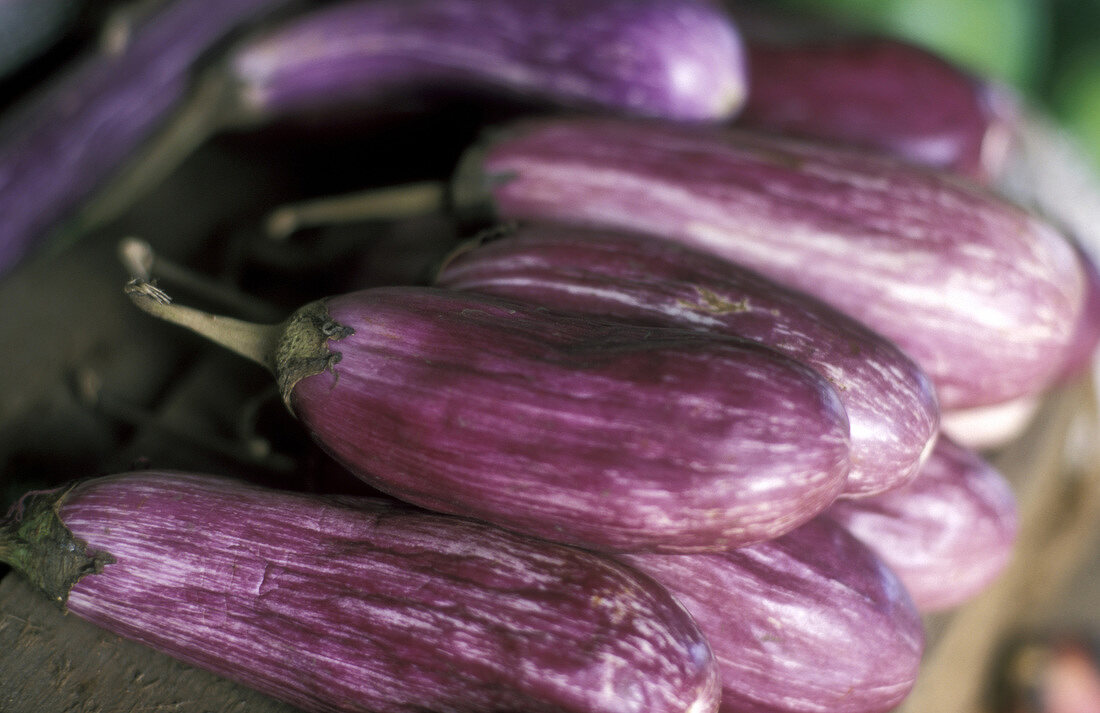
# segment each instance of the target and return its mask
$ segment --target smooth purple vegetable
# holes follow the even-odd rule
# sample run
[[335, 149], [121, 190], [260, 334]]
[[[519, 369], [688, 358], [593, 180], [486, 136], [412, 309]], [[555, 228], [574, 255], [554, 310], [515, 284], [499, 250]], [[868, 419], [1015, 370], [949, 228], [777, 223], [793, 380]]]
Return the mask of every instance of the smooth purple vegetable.
[[859, 37], [817, 42], [780, 44], [751, 41], [747, 47], [751, 92], [737, 123], [743, 126], [827, 141], [837, 141], [880, 151], [927, 166], [953, 171], [980, 181], [987, 181], [999, 170], [1008, 146], [1008, 118], [999, 111], [1001, 105], [985, 83], [928, 51], [899, 40], [881, 37]]
[[938, 434], [939, 412], [932, 386], [923, 372], [896, 347], [861, 325], [810, 296], [790, 290], [744, 268], [670, 242], [626, 233], [529, 224], [471, 250], [462, 250], [441, 269], [436, 282], [442, 286], [523, 300], [555, 309], [590, 315], [619, 318], [640, 324], [682, 327], [745, 338], [760, 342], [812, 367], [835, 386], [850, 420], [852, 463], [844, 493], [851, 495], [870, 495], [899, 487], [914, 477]]
[[941, 436], [932, 455], [915, 480], [905, 488], [878, 497], [834, 504], [824, 516], [837, 521], [870, 547], [896, 572], [923, 613], [940, 610], [961, 604], [984, 590], [1010, 561], [1017, 530], [1016, 497], [1004, 477], [977, 453]]
[[687, 612], [655, 582], [601, 555], [512, 534], [482, 523], [421, 512], [382, 500], [311, 496], [265, 489], [222, 478], [184, 473], [140, 472], [81, 481], [71, 488], [28, 494], [3, 523], [0, 553], [72, 613], [112, 631], [312, 711], [391, 713], [419, 711], [708, 713], [716, 708], [718, 680], [711, 651]]
[[[239, 341], [253, 344], [240, 351], [272, 367], [287, 403], [315, 439], [340, 462], [377, 489], [432, 510], [476, 517], [514, 530], [572, 544], [613, 551], [713, 551], [772, 538], [799, 526], [829, 505], [842, 489], [850, 466], [848, 418], [834, 389], [818, 373], [762, 345], [684, 330], [654, 328], [553, 313], [536, 306], [469, 293], [431, 288], [374, 288], [330, 298], [303, 307], [283, 325], [242, 327]], [[140, 288], [132, 295], [141, 308], [168, 319], [181, 308], [154, 302]]]
[[685, 605], [709, 641], [720, 669], [723, 713], [881, 713], [894, 709], [914, 686], [924, 645], [921, 619], [899, 579], [868, 548], [835, 523], [819, 518], [776, 540], [718, 554], [694, 555], [623, 555], [624, 559], [661, 582]]
[[882, 156], [745, 131], [594, 118], [559, 118], [521, 122], [491, 136], [469, 156], [457, 179], [455, 195], [459, 205], [488, 204], [503, 219], [554, 221], [643, 232], [676, 241], [757, 270], [776, 281], [816, 296], [895, 342], [931, 376], [943, 409], [992, 404], [1040, 391], [1054, 378], [1079, 315], [1084, 291], [1081, 266], [1066, 238], [1049, 224], [973, 185]]
[[295, 19], [270, 34], [237, 48], [227, 61], [247, 111], [261, 115], [278, 115], [348, 103], [376, 102], [389, 92], [416, 89], [482, 88], [567, 105], [600, 108], [678, 120], [716, 120], [728, 118], [740, 108], [746, 94], [743, 46], [732, 20], [713, 3], [706, 0], [362, 0], [326, 7]]
[[247, 21], [289, 4], [290, 0], [173, 0], [135, 23], [124, 46], [92, 55], [50, 83], [0, 122], [0, 252], [0, 273], [9, 269], [66, 221], [74, 218], [86, 201], [119, 173], [136, 151], [155, 134], [187, 96], [195, 63], [224, 36]]

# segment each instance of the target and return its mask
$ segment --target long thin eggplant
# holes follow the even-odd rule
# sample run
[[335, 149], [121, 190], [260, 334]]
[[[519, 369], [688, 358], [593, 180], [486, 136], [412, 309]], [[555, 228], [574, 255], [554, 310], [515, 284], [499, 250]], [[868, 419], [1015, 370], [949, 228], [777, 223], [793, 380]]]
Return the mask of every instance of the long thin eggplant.
[[922, 623], [910, 597], [896, 575], [868, 548], [835, 523], [819, 517], [779, 539], [719, 554], [693, 555], [623, 555], [624, 559], [666, 586], [686, 606], [709, 641], [719, 665], [722, 688], [721, 713], [880, 713], [894, 709], [905, 697], [916, 680], [924, 644]]
[[159, 131], [187, 97], [196, 63], [220, 40], [242, 24], [290, 4], [293, 0], [173, 0], [133, 23], [124, 42], [88, 57], [45, 86], [0, 123], [0, 255], [0, 273], [7, 271], [68, 221], [74, 220], [93, 195], [119, 174], [128, 160]]
[[713, 121], [731, 117], [741, 107], [747, 91], [741, 38], [731, 18], [707, 0], [359, 0], [318, 9], [234, 50], [226, 61], [246, 113], [270, 117], [350, 103], [375, 103], [389, 92], [416, 89], [482, 88], [562, 105], [599, 108], [676, 120]]
[[613, 551], [713, 551], [772, 538], [799, 526], [829, 505], [842, 489], [850, 466], [849, 421], [835, 390], [817, 372], [759, 344], [676, 329], [661, 329], [554, 313], [535, 306], [471, 293], [431, 288], [376, 288], [325, 299], [301, 308], [283, 325], [257, 326], [216, 317], [158, 300], [146, 284], [136, 283], [129, 288], [136, 303], [151, 313], [201, 331], [272, 369], [288, 405], [315, 439], [336, 459], [377, 489], [429, 509], [480, 518], [514, 530], [572, 544]]
[[384, 110], [395, 93], [490, 90], [529, 101], [674, 119], [716, 121], [731, 117], [744, 101], [746, 81], [741, 38], [730, 17], [708, 0], [363, 0], [330, 5], [293, 17], [271, 32], [239, 40], [197, 77], [198, 59], [232, 29], [299, 0], [175, 0], [164, 9], [135, 24], [122, 49], [91, 57], [0, 127], [0, 233], [0, 273], [57, 231], [79, 232], [115, 216], [212, 134], [230, 127], [244, 128], [296, 113], [344, 111], [350, 102]]
[[1083, 270], [1069, 242], [1052, 225], [972, 184], [886, 157], [750, 132], [597, 118], [560, 118], [521, 122], [490, 136], [463, 164], [454, 191], [459, 205], [486, 205], [501, 219], [553, 221], [643, 232], [686, 244], [757, 270], [776, 281], [816, 296], [895, 342], [927, 372], [945, 409], [993, 404], [1041, 391], [1056, 376], [1083, 304]]
[[834, 504], [823, 516], [837, 521], [875, 551], [898, 575], [923, 613], [952, 608], [977, 595], [994, 580], [1011, 559], [1017, 528], [1016, 496], [1003, 476], [978, 454], [943, 436], [917, 478], [905, 488], [874, 498]]
[[112, 631], [311, 711], [382, 713], [442, 712], [711, 713], [717, 704], [718, 680], [711, 651], [688, 613], [658, 584], [603, 556], [510, 533], [482, 523], [427, 513], [375, 499], [319, 497], [275, 491], [207, 475], [140, 472], [81, 481], [70, 487], [26, 495], [0, 526], [0, 555], [72, 613]]
[[938, 434], [939, 413], [933, 389], [926, 375], [896, 347], [861, 325], [810, 296], [790, 290], [744, 268], [670, 242], [613, 231], [590, 231], [562, 226], [526, 224], [471, 250], [463, 249], [438, 272], [437, 285], [527, 301], [554, 309], [601, 317], [613, 317], [647, 325], [683, 327], [755, 340], [812, 367], [835, 386], [850, 419], [852, 462], [844, 494], [866, 496], [899, 487], [915, 476]]
[[750, 93], [737, 125], [867, 148], [932, 167], [947, 170], [984, 182], [998, 175], [1008, 148], [1011, 119], [997, 91], [984, 82], [930, 52], [900, 40], [882, 37], [856, 37], [830, 41], [781, 43], [747, 42]]

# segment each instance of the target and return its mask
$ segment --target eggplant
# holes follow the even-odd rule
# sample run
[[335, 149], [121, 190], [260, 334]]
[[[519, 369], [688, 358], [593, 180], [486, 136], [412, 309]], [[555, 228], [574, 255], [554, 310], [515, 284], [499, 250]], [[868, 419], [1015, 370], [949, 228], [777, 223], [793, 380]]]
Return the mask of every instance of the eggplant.
[[645, 325], [682, 327], [755, 340], [812, 367], [835, 387], [849, 417], [852, 463], [845, 488], [845, 496], [867, 496], [900, 487], [914, 477], [938, 435], [939, 411], [932, 386], [926, 375], [899, 349], [866, 328], [814, 298], [786, 288], [744, 268], [670, 242], [632, 234], [525, 223], [503, 234], [495, 230], [490, 241], [459, 249], [437, 274], [437, 285], [531, 302], [548, 308], [599, 317], [613, 317]]
[[224, 478], [187, 473], [137, 472], [84, 480], [58, 490], [33, 492], [18, 502], [0, 528], [0, 554], [70, 612], [97, 625], [311, 711], [391, 713], [419, 711], [643, 712], [710, 713], [718, 702], [718, 676], [709, 646], [688, 614], [660, 585], [607, 557], [514, 534], [479, 522], [428, 513], [378, 499], [314, 496], [271, 490]]
[[933, 612], [957, 606], [980, 593], [1000, 574], [1011, 558], [1018, 526], [1016, 499], [1010, 485], [998, 471], [975, 451], [962, 446], [943, 436], [917, 478], [906, 487], [878, 497], [836, 503], [823, 515], [839, 523], [874, 550], [901, 579], [921, 612]]
[[895, 709], [915, 683], [924, 646], [922, 623], [914, 604], [896, 575], [868, 548], [836, 523], [819, 517], [779, 539], [722, 553], [695, 555], [633, 554], [620, 557], [666, 586], [690, 612], [711, 645], [719, 667], [722, 688], [721, 713], [881, 713]]
[[64, 225], [73, 232], [85, 218], [80, 215], [94, 195], [122, 173], [124, 166], [157, 134], [189, 94], [194, 67], [217, 42], [242, 25], [290, 4], [294, 0], [173, 0], [135, 19], [124, 42], [84, 58], [12, 111], [0, 125], [0, 237], [0, 274], [8, 270]]
[[857, 37], [814, 42], [783, 43], [747, 42], [749, 81], [752, 90], [736, 122], [740, 126], [826, 141], [835, 141], [882, 152], [926, 166], [949, 171], [986, 183], [1000, 172], [1009, 144], [1011, 113], [991, 86], [927, 50], [897, 39], [882, 37]]
[[547, 221], [640, 232], [676, 241], [758, 271], [776, 281], [816, 296], [896, 343], [932, 378], [942, 409], [989, 405], [1042, 391], [1056, 375], [1080, 313], [1084, 293], [1082, 268], [1067, 238], [1048, 223], [972, 184], [884, 156], [753, 132], [590, 117], [519, 121], [487, 137], [463, 162], [452, 194], [460, 209], [488, 208], [500, 220]]
[[396, 93], [489, 89], [527, 100], [684, 120], [722, 120], [738, 110], [746, 94], [741, 39], [730, 17], [706, 0], [376, 0], [329, 5], [292, 17], [273, 31], [239, 39], [210, 57], [215, 44], [233, 30], [291, 7], [303, 0], [176, 0], [133, 26], [124, 47], [93, 56], [44, 90], [0, 127], [0, 229], [0, 273], [10, 269], [54, 233], [78, 234], [115, 216], [211, 135], [228, 128], [246, 129], [290, 114], [344, 111], [348, 102], [384, 109]]
[[356, 0], [315, 10], [235, 49], [226, 60], [245, 114], [280, 116], [347, 104], [374, 104], [396, 91], [461, 88], [490, 90], [559, 105], [607, 109], [674, 120], [713, 121], [729, 118], [741, 107], [747, 90], [741, 38], [731, 18], [709, 0]]
[[432, 510], [482, 519], [524, 533], [607, 551], [712, 551], [772, 538], [793, 529], [826, 508], [842, 490], [850, 466], [849, 421], [835, 390], [816, 372], [760, 344], [669, 328], [661, 329], [559, 314], [531, 305], [471, 293], [419, 287], [375, 288], [332, 297], [302, 307], [282, 325], [254, 326], [158, 301], [146, 283], [129, 288], [135, 303], [152, 314], [195, 329], [271, 368], [286, 402], [314, 439], [343, 465], [378, 490]]

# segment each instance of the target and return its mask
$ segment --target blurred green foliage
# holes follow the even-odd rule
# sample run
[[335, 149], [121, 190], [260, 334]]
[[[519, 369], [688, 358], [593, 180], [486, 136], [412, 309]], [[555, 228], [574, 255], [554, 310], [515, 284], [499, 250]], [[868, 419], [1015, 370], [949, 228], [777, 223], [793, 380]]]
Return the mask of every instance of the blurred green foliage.
[[1100, 168], [1100, 0], [784, 0], [785, 4], [813, 12], [843, 16], [868, 29], [900, 36], [936, 51], [976, 73], [1009, 83], [1052, 113], [1077, 135]]

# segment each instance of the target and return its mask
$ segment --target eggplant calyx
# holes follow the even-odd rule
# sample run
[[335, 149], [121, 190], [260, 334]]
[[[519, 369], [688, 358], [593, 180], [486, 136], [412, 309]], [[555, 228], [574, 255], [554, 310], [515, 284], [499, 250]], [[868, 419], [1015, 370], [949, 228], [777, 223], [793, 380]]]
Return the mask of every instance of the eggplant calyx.
[[342, 357], [341, 352], [330, 349], [327, 342], [340, 340], [354, 333], [353, 329], [332, 319], [323, 299], [308, 304], [296, 311], [286, 323], [276, 349], [274, 370], [279, 390], [285, 405], [293, 413], [291, 397], [294, 386], [304, 378], [328, 371], [338, 378], [335, 366]]
[[61, 503], [77, 483], [73, 483], [56, 489], [28, 493], [13, 507], [7, 518], [0, 522], [0, 559], [19, 571], [64, 610], [71, 589], [84, 575], [101, 573], [105, 565], [117, 562], [108, 552], [94, 552], [62, 522], [58, 510]]

